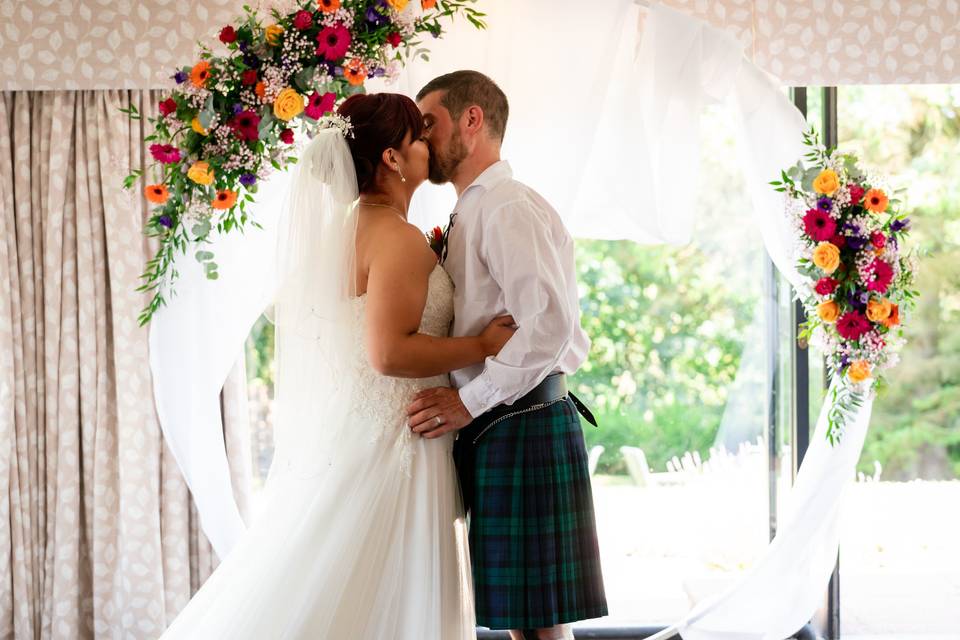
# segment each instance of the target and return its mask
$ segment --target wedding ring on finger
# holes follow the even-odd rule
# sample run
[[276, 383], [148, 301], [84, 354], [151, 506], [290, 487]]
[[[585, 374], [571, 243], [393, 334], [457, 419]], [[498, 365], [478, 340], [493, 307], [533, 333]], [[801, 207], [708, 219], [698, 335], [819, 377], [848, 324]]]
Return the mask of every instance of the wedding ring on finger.
[[444, 420], [440, 415], [434, 417], [434, 421], [435, 420], [438, 427], [443, 425], [445, 421]]

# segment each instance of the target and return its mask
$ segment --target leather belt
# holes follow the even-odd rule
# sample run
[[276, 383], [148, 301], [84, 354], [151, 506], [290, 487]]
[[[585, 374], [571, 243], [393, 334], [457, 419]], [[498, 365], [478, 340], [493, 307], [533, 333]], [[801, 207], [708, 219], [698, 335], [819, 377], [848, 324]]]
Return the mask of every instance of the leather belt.
[[565, 374], [558, 372], [549, 375], [532, 390], [510, 405], [499, 405], [483, 415], [483, 421], [488, 423], [507, 415], [526, 411], [560, 401], [569, 396], [578, 412], [593, 426], [597, 426], [596, 419], [590, 411], [567, 387]]

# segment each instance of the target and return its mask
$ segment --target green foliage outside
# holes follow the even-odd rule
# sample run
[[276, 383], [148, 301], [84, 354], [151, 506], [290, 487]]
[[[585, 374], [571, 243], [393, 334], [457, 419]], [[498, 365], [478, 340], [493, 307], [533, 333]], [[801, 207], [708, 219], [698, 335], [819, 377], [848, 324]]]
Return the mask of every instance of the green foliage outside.
[[879, 460], [884, 467], [883, 478], [905, 480], [916, 478], [943, 479], [960, 477], [960, 153], [960, 85], [946, 86], [877, 87], [852, 87], [840, 89], [838, 105], [839, 136], [844, 146], [861, 153], [867, 164], [890, 177], [892, 183], [906, 190], [906, 204], [914, 224], [911, 239], [921, 252], [917, 289], [922, 292], [917, 309], [905, 319], [908, 342], [902, 354], [902, 362], [889, 373], [889, 385], [877, 399], [859, 468], [866, 473], [872, 470], [873, 460]]

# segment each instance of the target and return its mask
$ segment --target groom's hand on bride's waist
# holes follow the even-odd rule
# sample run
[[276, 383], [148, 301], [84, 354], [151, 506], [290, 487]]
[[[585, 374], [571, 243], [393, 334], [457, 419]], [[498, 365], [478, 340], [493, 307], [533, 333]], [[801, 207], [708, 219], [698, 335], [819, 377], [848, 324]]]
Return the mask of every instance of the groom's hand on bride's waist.
[[464, 405], [457, 391], [447, 387], [437, 387], [422, 391], [415, 396], [413, 401], [408, 407], [408, 424], [412, 431], [426, 438], [435, 438], [464, 427], [472, 422], [473, 418]]

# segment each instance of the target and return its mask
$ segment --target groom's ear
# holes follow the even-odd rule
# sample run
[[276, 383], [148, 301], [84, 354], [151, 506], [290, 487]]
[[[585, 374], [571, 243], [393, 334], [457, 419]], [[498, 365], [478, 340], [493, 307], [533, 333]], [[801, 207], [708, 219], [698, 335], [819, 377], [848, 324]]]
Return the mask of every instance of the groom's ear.
[[477, 133], [482, 129], [484, 122], [484, 114], [482, 108], [477, 105], [473, 105], [466, 108], [461, 116], [461, 122], [468, 132]]

